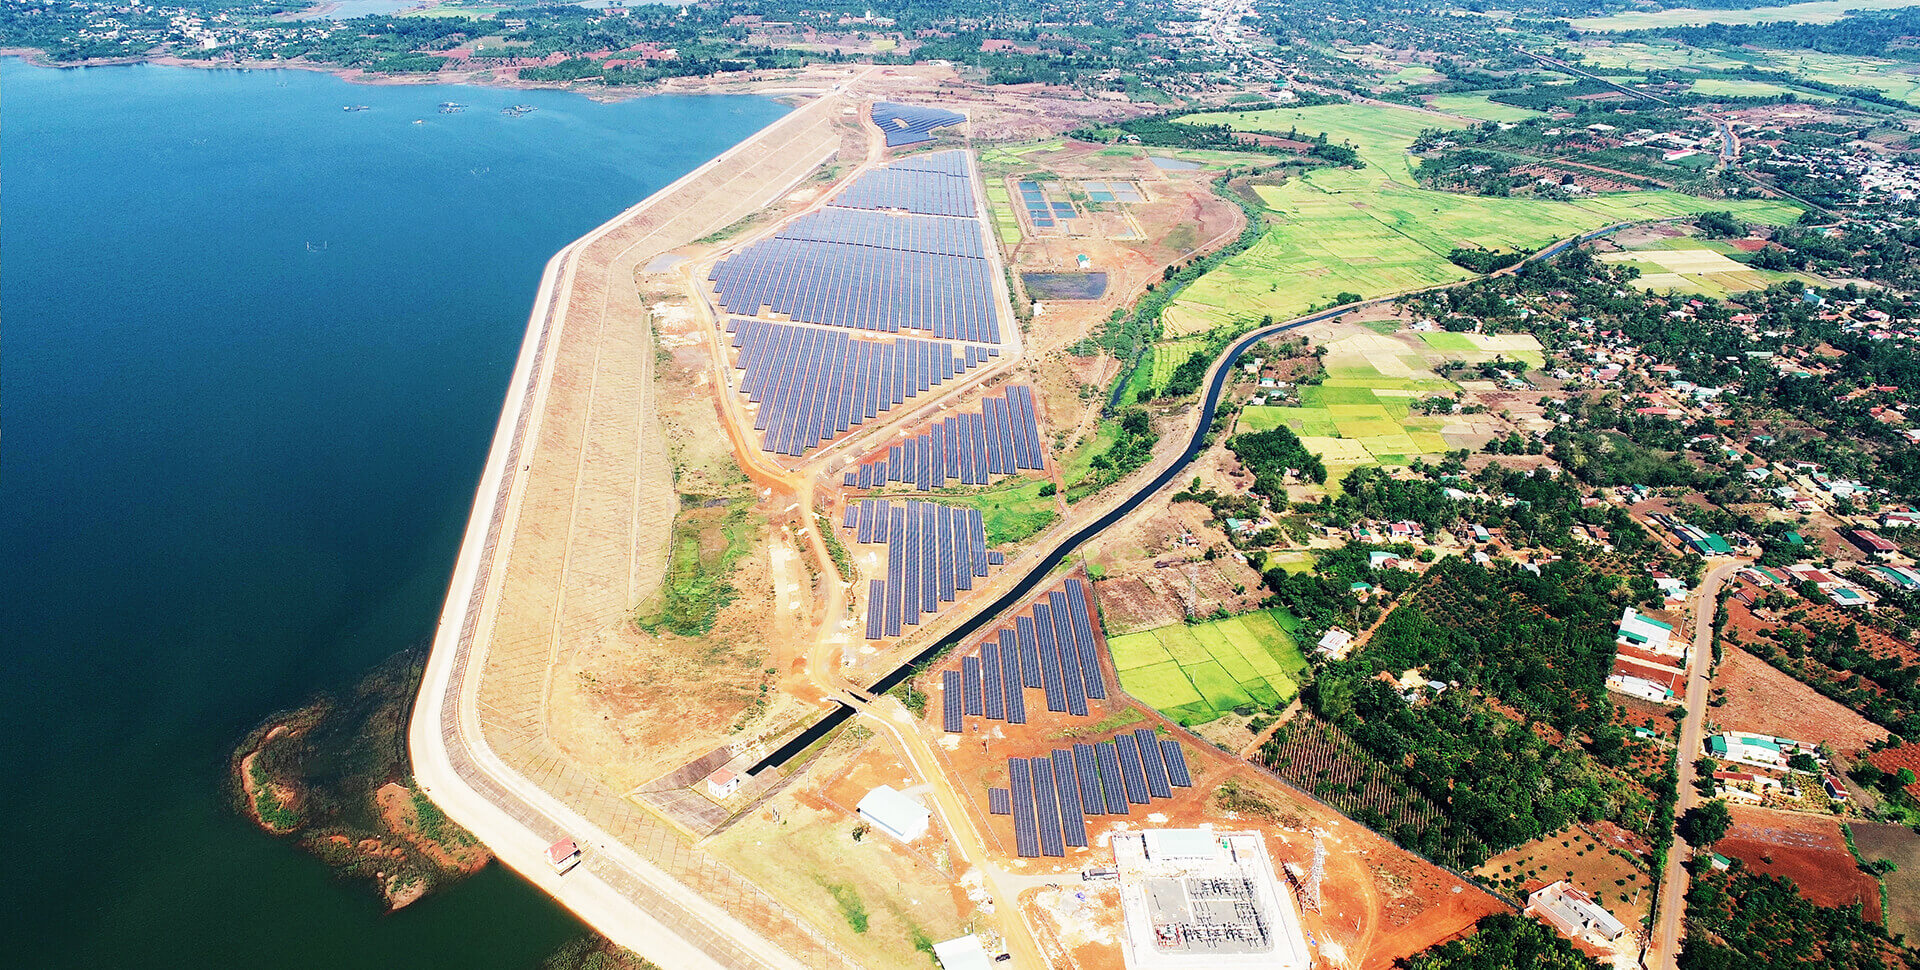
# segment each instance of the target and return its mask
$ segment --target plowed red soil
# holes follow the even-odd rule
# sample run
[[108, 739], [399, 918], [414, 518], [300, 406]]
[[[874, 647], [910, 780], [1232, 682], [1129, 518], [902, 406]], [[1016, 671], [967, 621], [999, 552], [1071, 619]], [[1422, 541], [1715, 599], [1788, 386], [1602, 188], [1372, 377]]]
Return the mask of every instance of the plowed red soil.
[[1881, 919], [1879, 888], [1876, 879], [1858, 868], [1834, 819], [1807, 814], [1737, 806], [1731, 809], [1735, 825], [1714, 848], [1720, 854], [1741, 860], [1750, 870], [1790, 878], [1805, 898], [1822, 906], [1840, 907], [1860, 902], [1868, 919]]

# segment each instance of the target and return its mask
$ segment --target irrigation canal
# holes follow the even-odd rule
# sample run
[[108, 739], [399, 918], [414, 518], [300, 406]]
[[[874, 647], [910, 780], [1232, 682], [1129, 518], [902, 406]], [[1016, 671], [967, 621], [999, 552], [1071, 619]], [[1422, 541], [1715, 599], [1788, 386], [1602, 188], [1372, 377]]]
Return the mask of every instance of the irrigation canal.
[[[1047, 552], [1010, 591], [975, 613], [970, 619], [872, 684], [867, 691], [876, 695], [889, 691], [943, 653], [975, 636], [984, 627], [991, 626], [1001, 615], [1023, 603], [1054, 569], [1085, 542], [1118, 522], [1177, 478], [1205, 448], [1223, 390], [1237, 360], [1254, 344], [1278, 334], [1358, 310], [1390, 302], [1413, 294], [1398, 294], [1337, 307], [1252, 331], [1232, 342], [1210, 374], [1201, 419], [1182, 453], [1165, 469], [1104, 515], [1063, 539]], [[838, 700], [834, 709], [756, 763], [748, 772], [752, 775], [783, 765], [854, 715], [855, 708]], [[1559, 242], [1494, 275], [1508, 274], [1527, 264], [1552, 258], [1573, 244], [1607, 235], [1633, 223], [1620, 223]], [[1455, 287], [1468, 280], [1414, 292], [1424, 293]]]

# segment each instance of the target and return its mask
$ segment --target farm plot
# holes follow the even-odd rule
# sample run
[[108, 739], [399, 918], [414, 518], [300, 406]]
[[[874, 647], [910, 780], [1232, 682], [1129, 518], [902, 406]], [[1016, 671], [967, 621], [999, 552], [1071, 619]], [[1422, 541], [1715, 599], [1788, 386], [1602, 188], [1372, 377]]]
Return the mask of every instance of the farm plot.
[[1203, 624], [1177, 624], [1110, 638], [1108, 644], [1126, 692], [1187, 725], [1205, 723], [1242, 706], [1280, 707], [1298, 694], [1300, 677], [1308, 664], [1288, 630], [1293, 618], [1278, 611], [1249, 613]]
[[1831, 744], [1838, 752], [1851, 754], [1888, 735], [1886, 730], [1741, 648], [1730, 646], [1714, 676], [1713, 687], [1724, 690], [1726, 703], [1710, 713], [1715, 723], [1729, 729]]
[[1494, 102], [1485, 96], [1470, 94], [1442, 94], [1425, 97], [1426, 105], [1435, 110], [1483, 121], [1519, 122], [1542, 116], [1542, 113], [1521, 107]]
[[1639, 922], [1651, 908], [1651, 880], [1645, 868], [1622, 850], [1615, 850], [1576, 825], [1517, 847], [1491, 858], [1473, 873], [1502, 886], [1512, 893], [1522, 896], [1531, 886], [1566, 879], [1590, 894], [1618, 918], [1631, 925]]
[[1684, 238], [1661, 240], [1655, 245], [1600, 255], [1604, 262], [1637, 267], [1642, 274], [1635, 284], [1651, 292], [1692, 293], [1720, 298], [1732, 293], [1763, 289], [1775, 283], [1794, 279], [1817, 284], [1820, 280], [1801, 274], [1755, 269], [1730, 258], [1722, 252], [1699, 241]]
[[[1389, 769], [1342, 732], [1304, 711], [1289, 719], [1261, 749], [1260, 758], [1269, 768], [1355, 819], [1386, 832], [1409, 826], [1416, 830], [1429, 828], [1440, 820], [1441, 812], [1431, 801], [1411, 790]], [[1459, 860], [1447, 858], [1445, 848], [1437, 859], [1452, 864]]]
[[1867, 919], [1880, 919], [1879, 884], [1874, 877], [1858, 868], [1834, 819], [1807, 814], [1741, 806], [1731, 808], [1734, 824], [1727, 836], [1715, 845], [1716, 852], [1742, 860], [1749, 869], [1791, 879], [1805, 898], [1819, 905], [1839, 908], [1861, 902]]
[[1201, 332], [1226, 323], [1244, 328], [1264, 315], [1287, 320], [1346, 292], [1368, 297], [1446, 284], [1470, 275], [1445, 257], [1456, 247], [1481, 247], [1499, 250], [1531, 250], [1611, 223], [1673, 217], [1715, 209], [1731, 209], [1738, 219], [1782, 225], [1797, 219], [1798, 209], [1786, 204], [1753, 200], [1709, 200], [1666, 191], [1614, 193], [1574, 202], [1470, 196], [1417, 188], [1407, 150], [1422, 130], [1464, 124], [1406, 109], [1348, 104], [1193, 115], [1193, 124], [1230, 124], [1237, 130], [1313, 136], [1324, 133], [1330, 141], [1354, 145], [1366, 169], [1318, 169], [1282, 185], [1256, 187], [1274, 217], [1267, 233], [1252, 248], [1226, 261], [1183, 291], [1165, 315], [1167, 331], [1176, 335]]
[[1198, 339], [1164, 341], [1151, 348], [1152, 362], [1150, 378], [1152, 386], [1156, 392], [1164, 391], [1173, 375], [1174, 371], [1194, 353], [1207, 351], [1208, 345], [1206, 341]]
[[1888, 823], [1853, 823], [1848, 826], [1855, 845], [1864, 860], [1871, 862], [1884, 859], [1896, 864], [1897, 870], [1885, 877], [1888, 909], [1885, 915], [1888, 928], [1913, 940], [1920, 931], [1920, 836], [1907, 826]]

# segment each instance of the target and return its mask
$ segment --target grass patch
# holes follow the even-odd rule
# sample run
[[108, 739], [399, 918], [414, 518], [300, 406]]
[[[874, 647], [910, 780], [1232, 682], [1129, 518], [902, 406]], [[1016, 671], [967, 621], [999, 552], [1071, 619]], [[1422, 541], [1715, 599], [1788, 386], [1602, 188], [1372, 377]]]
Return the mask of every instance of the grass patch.
[[825, 883], [824, 887], [834, 900], [842, 915], [856, 933], [865, 934], [869, 928], [869, 916], [865, 906], [858, 893], [851, 885], [842, 883]]
[[748, 499], [734, 499], [712, 504], [700, 496], [682, 496], [681, 509], [674, 519], [667, 573], [661, 589], [636, 611], [636, 622], [648, 632], [663, 629], [684, 636], [702, 636], [709, 633], [719, 610], [737, 595], [731, 581], [734, 566], [747, 549], [752, 531]]
[[1682, 216], [1715, 209], [1731, 209], [1741, 220], [1779, 225], [1794, 222], [1800, 210], [1784, 203], [1753, 200], [1709, 200], [1666, 191], [1609, 194], [1574, 202], [1461, 195], [1418, 188], [1407, 150], [1423, 128], [1461, 126], [1428, 114], [1384, 106], [1344, 104], [1256, 111], [1203, 113], [1182, 119], [1195, 124], [1231, 124], [1236, 130], [1319, 135], [1354, 145], [1366, 169], [1318, 169], [1279, 185], [1255, 187], [1273, 217], [1262, 240], [1185, 288], [1166, 315], [1168, 335], [1177, 336], [1225, 326], [1244, 329], [1268, 314], [1278, 321], [1298, 316], [1344, 292], [1370, 297], [1468, 279], [1469, 274], [1446, 258], [1456, 247], [1526, 252], [1611, 223]]
[[1011, 479], [1002, 484], [981, 490], [935, 492], [943, 504], [979, 509], [982, 514], [988, 545], [999, 546], [1022, 541], [1044, 530], [1059, 518], [1052, 498], [1040, 493], [1050, 482], [1041, 479]]
[[1184, 724], [1206, 723], [1240, 707], [1277, 709], [1296, 697], [1309, 664], [1290, 632], [1299, 622], [1282, 610], [1254, 612], [1200, 624], [1176, 624], [1109, 639], [1124, 690]]
[[854, 564], [850, 553], [840, 539], [829, 518], [825, 513], [816, 513], [816, 526], [835, 566], [843, 580], [849, 579], [855, 575]]

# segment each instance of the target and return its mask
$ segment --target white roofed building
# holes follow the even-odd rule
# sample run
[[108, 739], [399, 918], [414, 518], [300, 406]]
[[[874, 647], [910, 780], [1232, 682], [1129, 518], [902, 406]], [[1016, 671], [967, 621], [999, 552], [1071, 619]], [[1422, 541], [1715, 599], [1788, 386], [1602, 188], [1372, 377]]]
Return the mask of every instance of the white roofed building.
[[912, 798], [883, 784], [869, 792], [857, 805], [857, 811], [862, 819], [904, 843], [911, 843], [927, 833], [930, 819], [930, 811]]

